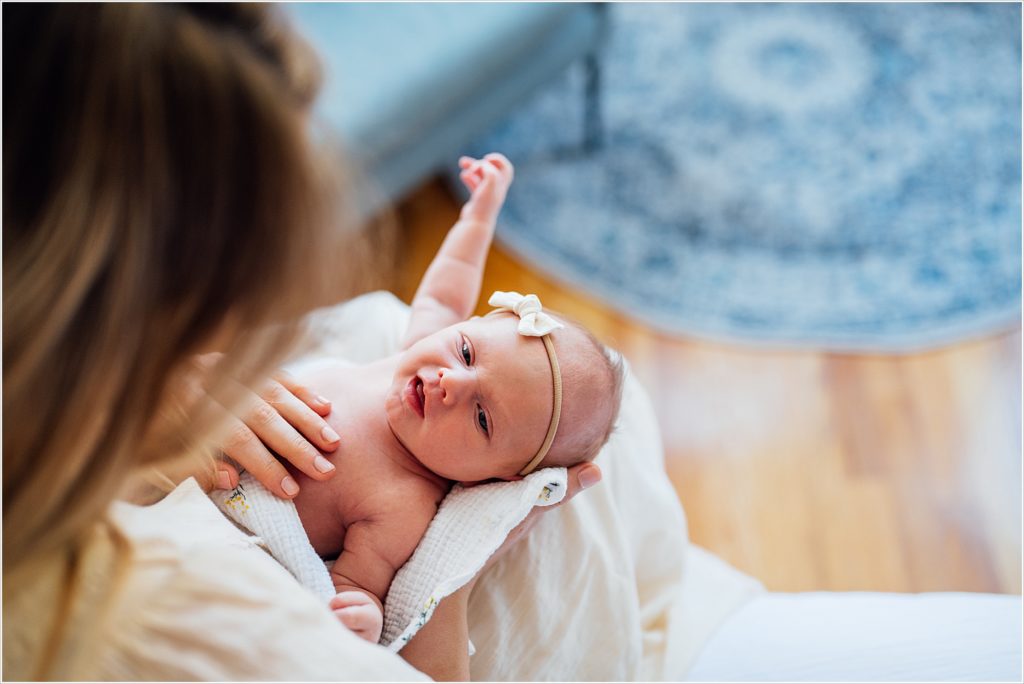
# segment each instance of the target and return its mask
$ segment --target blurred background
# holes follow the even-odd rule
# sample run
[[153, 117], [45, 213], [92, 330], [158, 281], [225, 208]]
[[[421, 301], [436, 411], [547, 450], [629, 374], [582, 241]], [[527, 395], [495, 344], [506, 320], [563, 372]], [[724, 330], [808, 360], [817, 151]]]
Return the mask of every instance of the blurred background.
[[1021, 592], [1021, 12], [1019, 4], [771, 4], [295, 4], [282, 6], [321, 53], [327, 81], [316, 114], [365, 176], [364, 216], [397, 210], [395, 291], [407, 301], [465, 199], [456, 181], [458, 155], [501, 151], [518, 169], [484, 278], [483, 297], [496, 289], [536, 292], [549, 307], [571, 314], [624, 354], [651, 396], [661, 426], [667, 469], [686, 510], [690, 538], [777, 591], [836, 590]]

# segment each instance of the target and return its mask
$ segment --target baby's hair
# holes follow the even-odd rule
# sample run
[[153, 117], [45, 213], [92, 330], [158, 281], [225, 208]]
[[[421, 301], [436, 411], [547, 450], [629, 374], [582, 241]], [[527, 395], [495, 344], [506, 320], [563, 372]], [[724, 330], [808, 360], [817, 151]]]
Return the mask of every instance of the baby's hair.
[[594, 460], [609, 439], [616, 425], [621, 405], [625, 375], [624, 361], [621, 354], [603, 344], [583, 325], [560, 313], [554, 313], [556, 317], [565, 323], [567, 327], [580, 332], [588, 343], [592, 357], [580, 363], [562, 363], [563, 385], [568, 386], [580, 380], [584, 372], [588, 372], [595, 363], [599, 365], [606, 378], [606, 400], [611, 402], [611, 410], [606, 423], [581, 445], [574, 445], [574, 449], [554, 449], [544, 459], [539, 467], [567, 467]]

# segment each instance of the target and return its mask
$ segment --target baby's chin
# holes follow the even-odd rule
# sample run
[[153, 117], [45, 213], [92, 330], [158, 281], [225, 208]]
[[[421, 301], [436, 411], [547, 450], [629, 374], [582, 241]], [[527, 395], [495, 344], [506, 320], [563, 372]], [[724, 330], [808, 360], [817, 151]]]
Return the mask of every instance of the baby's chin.
[[391, 433], [404, 450], [414, 459], [427, 469], [433, 471], [409, 445], [407, 441], [402, 438], [403, 422], [407, 422], [408, 416], [403, 416], [407, 411], [402, 399], [400, 391], [392, 387], [385, 398], [385, 418]]
[[402, 419], [406, 409], [405, 408], [399, 391], [393, 387], [388, 390], [384, 400], [384, 408], [385, 418], [389, 428], [395, 437], [410, 454], [412, 453], [400, 436], [401, 434]]

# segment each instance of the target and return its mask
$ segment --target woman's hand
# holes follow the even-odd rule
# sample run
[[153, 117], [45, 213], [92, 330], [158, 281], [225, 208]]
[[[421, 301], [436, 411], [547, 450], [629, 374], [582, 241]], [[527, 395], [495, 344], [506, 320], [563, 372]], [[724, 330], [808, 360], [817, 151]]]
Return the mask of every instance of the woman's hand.
[[516, 544], [527, 535], [544, 513], [567, 503], [579, 493], [599, 483], [602, 477], [600, 467], [590, 462], [576, 465], [568, 469], [566, 494], [560, 502], [554, 505], [545, 507], [535, 506], [523, 521], [511, 531], [504, 542], [487, 561], [481, 570], [467, 586], [471, 589], [480, 576]]
[[[247, 397], [238, 412], [227, 417], [230, 425], [220, 449], [277, 496], [291, 500], [300, 488], [279, 460], [278, 455], [315, 480], [324, 480], [333, 476], [336, 467], [319, 452], [331, 452], [336, 450], [340, 442], [339, 436], [323, 418], [330, 413], [331, 406], [329, 401], [317, 395], [284, 372], [278, 372], [256, 392], [244, 388]], [[219, 459], [213, 485], [221, 489], [230, 489], [237, 486], [239, 473], [234, 464]], [[196, 362], [200, 370], [209, 370], [220, 360], [221, 354], [213, 353], [197, 357]]]
[[597, 484], [602, 477], [600, 468], [592, 463], [583, 463], [569, 469], [566, 495], [558, 505], [546, 507], [535, 507], [523, 522], [510, 533], [506, 541], [491, 557], [477, 576], [466, 585], [441, 601], [430, 620], [401, 651], [400, 655], [408, 662], [437, 681], [468, 681], [470, 675], [468, 649], [468, 610], [469, 596], [477, 580], [483, 572], [527, 534], [544, 512], [566, 503], [582, 491]]

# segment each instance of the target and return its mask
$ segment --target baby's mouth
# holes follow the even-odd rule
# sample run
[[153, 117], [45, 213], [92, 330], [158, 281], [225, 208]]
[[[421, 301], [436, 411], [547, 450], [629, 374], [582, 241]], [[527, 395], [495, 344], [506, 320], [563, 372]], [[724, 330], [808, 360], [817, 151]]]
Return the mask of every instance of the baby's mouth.
[[425, 397], [422, 380], [418, 376], [414, 376], [410, 381], [406, 388], [405, 395], [407, 402], [421, 418], [425, 417]]

